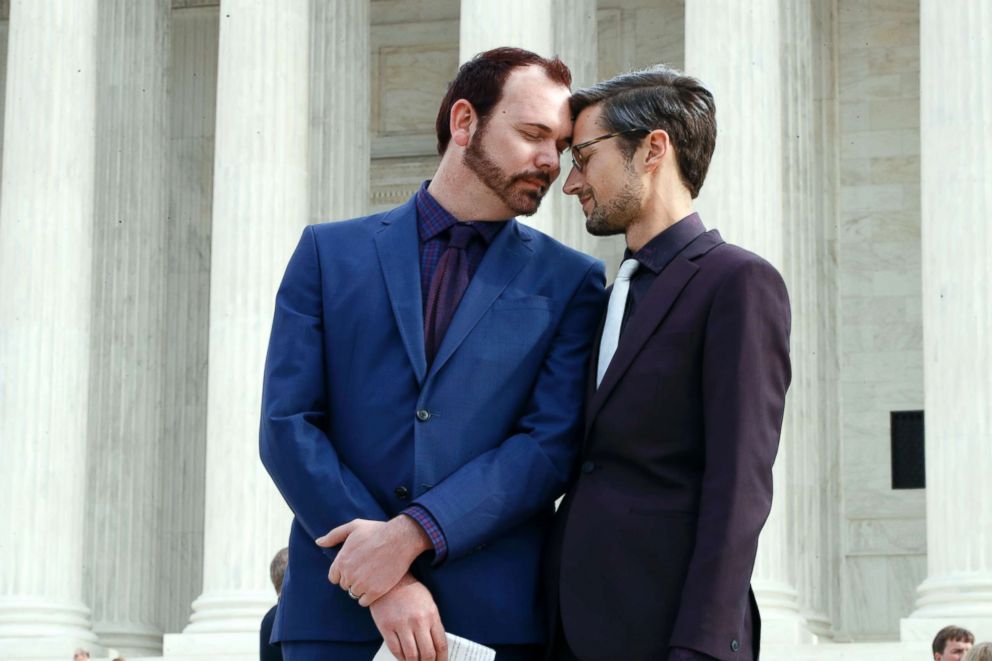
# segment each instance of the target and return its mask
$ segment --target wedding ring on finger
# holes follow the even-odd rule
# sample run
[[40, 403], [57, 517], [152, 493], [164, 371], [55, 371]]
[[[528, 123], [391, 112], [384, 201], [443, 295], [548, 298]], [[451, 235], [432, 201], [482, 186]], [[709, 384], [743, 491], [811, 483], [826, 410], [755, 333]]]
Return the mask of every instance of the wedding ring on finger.
[[347, 593], [350, 598], [354, 600], [358, 600], [360, 599], [360, 595], [356, 595], [352, 592], [351, 588], [347, 588]]

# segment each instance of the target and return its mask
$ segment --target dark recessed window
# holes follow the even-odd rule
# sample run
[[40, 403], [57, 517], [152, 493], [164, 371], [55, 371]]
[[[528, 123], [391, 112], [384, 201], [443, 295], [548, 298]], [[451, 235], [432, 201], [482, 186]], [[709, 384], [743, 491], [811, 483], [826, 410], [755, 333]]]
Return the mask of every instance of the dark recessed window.
[[891, 411], [891, 469], [893, 489], [914, 489], [925, 488], [924, 416], [924, 411]]

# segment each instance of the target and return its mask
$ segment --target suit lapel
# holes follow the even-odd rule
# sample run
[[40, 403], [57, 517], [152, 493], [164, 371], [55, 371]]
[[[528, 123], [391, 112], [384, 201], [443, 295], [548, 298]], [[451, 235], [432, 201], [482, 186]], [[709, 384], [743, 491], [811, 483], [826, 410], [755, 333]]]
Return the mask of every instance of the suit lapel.
[[511, 220], [490, 245], [457, 308], [440, 346], [429, 373], [434, 374], [446, 363], [497, 298], [532, 256], [534, 250], [528, 245], [530, 238], [525, 236], [517, 221]]
[[383, 227], [374, 235], [380, 266], [401, 338], [419, 384], [422, 385], [426, 374], [426, 364], [423, 314], [419, 262], [419, 240], [417, 232], [417, 220], [414, 198], [389, 213], [382, 219]]
[[[658, 276], [628, 322], [619, 342], [617, 350], [606, 371], [599, 387], [593, 392], [586, 410], [586, 431], [590, 429], [593, 421], [612, 391], [628, 369], [650, 336], [665, 318], [678, 297], [700, 267], [694, 260], [723, 242], [718, 232], [712, 231], [700, 235], [669, 263]], [[596, 340], [597, 349], [593, 352], [598, 354], [598, 346], [602, 331], [602, 326]]]

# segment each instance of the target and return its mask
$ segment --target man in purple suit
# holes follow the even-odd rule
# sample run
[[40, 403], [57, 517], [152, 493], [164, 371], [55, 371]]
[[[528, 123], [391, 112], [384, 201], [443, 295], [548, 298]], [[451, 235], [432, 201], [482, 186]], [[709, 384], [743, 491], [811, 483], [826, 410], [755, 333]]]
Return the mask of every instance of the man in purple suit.
[[547, 578], [555, 658], [591, 660], [757, 659], [760, 639], [760, 616], [749, 585], [760, 531], [768, 515], [772, 496], [772, 467], [778, 445], [790, 372], [789, 350], [790, 312], [787, 290], [779, 273], [761, 257], [723, 241], [716, 230], [707, 230], [693, 208], [716, 143], [715, 106], [711, 93], [697, 80], [665, 67], [625, 74], [574, 93], [571, 102], [574, 119], [573, 168], [563, 189], [581, 202], [590, 234], [625, 234], [627, 248], [591, 358], [579, 476], [558, 513], [549, 546]]

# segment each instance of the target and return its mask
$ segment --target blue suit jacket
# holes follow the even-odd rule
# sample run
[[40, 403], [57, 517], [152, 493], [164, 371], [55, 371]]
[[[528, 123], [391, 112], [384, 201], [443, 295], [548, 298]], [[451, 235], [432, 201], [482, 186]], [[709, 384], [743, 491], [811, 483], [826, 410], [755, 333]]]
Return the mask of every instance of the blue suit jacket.
[[[290, 536], [290, 558], [275, 628], [274, 640], [371, 641], [379, 636], [369, 613], [326, 579], [335, 550], [321, 550], [312, 540], [352, 518], [387, 520], [414, 502], [424, 505], [439, 522], [449, 546], [447, 561], [431, 568], [429, 553], [416, 561], [414, 571], [433, 594], [447, 631], [486, 643], [523, 643], [543, 641], [543, 607], [538, 581], [540, 547], [553, 510], [553, 501], [564, 491], [581, 438], [584, 377], [593, 335], [605, 301], [603, 264], [513, 220], [492, 242], [453, 318], [430, 371], [425, 361], [416, 211], [413, 200], [388, 212], [359, 219], [307, 227], [289, 264], [277, 296], [263, 388], [260, 446], [262, 461], [295, 515]], [[427, 411], [430, 417], [422, 422], [416, 412]]]

